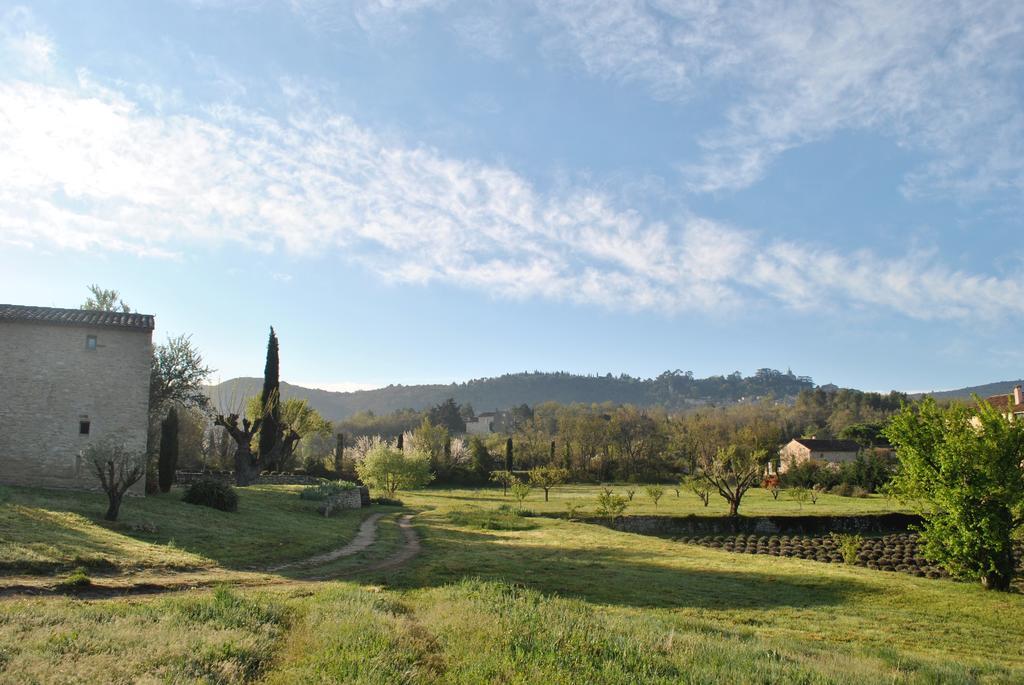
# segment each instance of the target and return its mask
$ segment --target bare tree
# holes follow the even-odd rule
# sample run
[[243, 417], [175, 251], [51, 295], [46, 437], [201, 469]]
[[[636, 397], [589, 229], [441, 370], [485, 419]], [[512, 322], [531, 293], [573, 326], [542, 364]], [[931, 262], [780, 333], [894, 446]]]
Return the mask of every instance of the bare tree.
[[143, 453], [128, 449], [126, 445], [113, 439], [107, 439], [89, 445], [85, 451], [85, 458], [91, 463], [104, 491], [108, 497], [108, 507], [104, 519], [116, 522], [122, 500], [128, 489], [145, 475], [145, 462]]
[[285, 424], [281, 424], [281, 436], [267, 455], [255, 454], [252, 450], [252, 441], [258, 433], [263, 422], [262, 416], [250, 422], [249, 418], [242, 418], [240, 423], [238, 414], [231, 414], [227, 416], [217, 415], [214, 419], [214, 425], [223, 427], [236, 445], [234, 461], [235, 467], [235, 481], [237, 486], [246, 486], [254, 483], [266, 464], [278, 463], [282, 455], [291, 453], [301, 436]]

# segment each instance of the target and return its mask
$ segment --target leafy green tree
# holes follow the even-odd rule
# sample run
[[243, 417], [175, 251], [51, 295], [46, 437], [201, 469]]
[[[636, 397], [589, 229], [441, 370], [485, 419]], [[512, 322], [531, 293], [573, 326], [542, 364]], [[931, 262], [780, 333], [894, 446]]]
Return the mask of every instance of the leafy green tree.
[[450, 443], [449, 431], [445, 426], [433, 424], [429, 417], [424, 417], [420, 425], [412, 434], [412, 447], [428, 455], [431, 469], [440, 479], [446, 478], [451, 470], [450, 455], [450, 446], [446, 448]]
[[1024, 421], [1009, 419], [998, 410], [976, 397], [979, 405], [976, 412], [957, 404], [943, 409], [927, 397], [916, 407], [906, 406], [894, 417], [884, 432], [896, 449], [901, 468], [890, 483], [889, 490], [924, 518], [921, 534], [926, 558], [944, 565], [953, 576], [963, 578], [979, 578], [984, 588], [1009, 591], [1015, 571], [1011, 537], [1024, 523]]
[[430, 470], [429, 457], [424, 453], [411, 447], [403, 452], [384, 443], [379, 443], [366, 454], [363, 460], [356, 465], [356, 472], [362, 482], [385, 493], [391, 498], [397, 490], [419, 488], [428, 484], [434, 477]]
[[260, 397], [263, 408], [261, 413], [262, 423], [259, 433], [258, 452], [259, 458], [265, 462], [265, 467], [274, 470], [278, 465], [268, 462], [281, 440], [281, 417], [279, 367], [279, 344], [275, 330], [271, 326], [268, 340], [263, 385]]
[[549, 501], [549, 490], [556, 486], [567, 482], [570, 474], [568, 470], [551, 465], [549, 466], [542, 466], [531, 469], [528, 474], [530, 484], [543, 489], [545, 502]]
[[530, 485], [521, 481], [517, 480], [511, 485], [510, 491], [511, 490], [513, 496], [517, 500], [520, 510], [522, 509], [524, 501], [531, 491]]
[[653, 485], [645, 487], [645, 492], [652, 501], [657, 509], [660, 500], [663, 496], [665, 491], [661, 486]]
[[741, 449], [734, 444], [726, 448], [719, 448], [713, 457], [700, 459], [698, 463], [699, 467], [698, 476], [721, 495], [729, 503], [729, 516], [736, 516], [742, 499], [748, 490], [759, 482], [760, 476], [768, 457], [764, 450], [751, 450]]
[[176, 408], [172, 406], [161, 426], [161, 435], [158, 462], [158, 482], [160, 491], [164, 493], [169, 492], [173, 483], [179, 455], [178, 432], [179, 428], [178, 413]]
[[597, 511], [598, 515], [608, 519], [611, 523], [622, 514], [628, 505], [627, 497], [615, 494], [610, 488], [604, 488], [597, 498]]
[[517, 477], [512, 472], [505, 470], [501, 470], [497, 471], [493, 471], [490, 476], [491, 481], [499, 483], [503, 486], [503, 495], [507, 495], [508, 488], [515, 483], [519, 482]]
[[481, 440], [479, 436], [473, 436], [470, 440], [469, 446], [470, 458], [473, 471], [481, 482], [485, 482], [489, 479], [493, 462], [490, 454], [485, 443]]
[[709, 506], [711, 489], [707, 481], [702, 478], [694, 476], [684, 476], [680, 481], [680, 486], [691, 491], [699, 497], [705, 507]]
[[461, 434], [466, 432], [466, 422], [459, 405], [455, 402], [453, 398], [448, 398], [447, 400], [431, 408], [427, 413], [427, 417], [432, 425], [445, 427], [450, 434]]
[[85, 310], [131, 313], [131, 308], [122, 300], [118, 291], [113, 289], [108, 290], [102, 288], [96, 284], [90, 284], [88, 288], [90, 295], [80, 309]]

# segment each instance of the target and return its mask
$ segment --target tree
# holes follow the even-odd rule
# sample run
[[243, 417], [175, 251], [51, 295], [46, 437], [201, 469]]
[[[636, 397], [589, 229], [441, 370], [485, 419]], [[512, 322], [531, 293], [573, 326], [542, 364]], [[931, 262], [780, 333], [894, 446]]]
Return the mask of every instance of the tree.
[[956, 578], [979, 578], [984, 588], [1009, 591], [1015, 570], [1011, 537], [1024, 523], [1024, 420], [1012, 420], [976, 396], [977, 411], [957, 405], [941, 409], [932, 398], [926, 398], [916, 407], [907, 405], [894, 417], [883, 433], [896, 448], [901, 467], [888, 486], [890, 491], [922, 516], [921, 538], [926, 558], [942, 564]]
[[122, 500], [128, 489], [145, 475], [145, 459], [143, 453], [131, 450], [122, 442], [109, 438], [90, 444], [85, 451], [85, 458], [92, 465], [104, 491], [108, 497], [108, 508], [104, 517], [107, 521], [116, 521]]
[[512, 474], [514, 469], [513, 458], [513, 441], [511, 437], [509, 437], [506, 442], [505, 457], [505, 470]]
[[149, 408], [151, 424], [157, 423], [165, 416], [171, 404], [186, 408], [197, 408], [204, 411], [209, 409], [210, 402], [202, 386], [213, 370], [204, 364], [201, 353], [193, 346], [190, 336], [182, 335], [177, 337], [168, 337], [166, 344], [155, 346], [151, 364], [149, 396]]
[[529, 495], [531, 488], [529, 484], [516, 480], [511, 486], [512, 495], [516, 498], [520, 510], [522, 509], [525, 498]]
[[645, 492], [652, 501], [657, 509], [659, 501], [664, 494], [664, 490], [662, 487], [655, 485], [645, 487]]
[[[277, 455], [273, 464], [267, 464], [267, 468], [282, 470], [290, 468], [293, 457], [300, 440], [316, 436], [331, 437], [331, 424], [322, 417], [305, 399], [289, 398], [280, 404], [280, 444], [273, 447], [277, 449]], [[252, 396], [246, 404], [246, 413], [250, 420], [261, 418], [265, 419], [266, 406], [259, 396]], [[287, 439], [293, 434], [295, 435], [294, 441]]]
[[801, 486], [797, 486], [789, 489], [789, 496], [798, 504], [798, 508], [802, 510], [802, 506], [809, 498], [809, 489]]
[[484, 442], [477, 436], [473, 436], [470, 440], [469, 446], [470, 458], [473, 471], [481, 482], [485, 482], [488, 480], [492, 466], [492, 458]]
[[608, 488], [604, 488], [602, 492], [598, 495], [597, 510], [598, 515], [607, 518], [611, 523], [624, 512], [628, 504], [626, 497], [614, 494], [612, 490]]
[[263, 386], [260, 396], [260, 400], [263, 406], [261, 427], [259, 432], [258, 455], [271, 469], [277, 465], [270, 463], [270, 455], [281, 439], [281, 420], [279, 366], [279, 346], [277, 337], [273, 327], [271, 326], [267, 347]]
[[500, 483], [503, 487], [503, 495], [507, 495], [508, 487], [517, 482], [518, 482], [518, 478], [511, 472], [506, 470], [501, 470], [492, 472], [490, 478], [492, 481]]
[[120, 297], [119, 291], [113, 289], [107, 290], [95, 284], [92, 284], [87, 287], [91, 294], [80, 308], [82, 310], [105, 311], [118, 311], [124, 313], [130, 313], [131, 309]]
[[429, 417], [424, 417], [420, 425], [412, 434], [411, 447], [429, 456], [431, 470], [440, 478], [445, 478], [451, 469], [450, 454], [449, 437], [448, 429], [441, 425], [436, 425], [432, 423]]
[[246, 486], [252, 484], [258, 477], [263, 465], [258, 454], [252, 452], [252, 443], [260, 428], [263, 420], [261, 417], [252, 422], [247, 418], [242, 418], [240, 424], [238, 414], [231, 414], [227, 416], [217, 415], [214, 420], [215, 425], [223, 427], [235, 444], [234, 467], [236, 486]]
[[164, 493], [169, 492], [173, 483], [179, 455], [178, 432], [179, 428], [178, 413], [176, 408], [172, 406], [161, 425], [161, 435], [158, 462], [158, 481], [160, 491]]
[[411, 448], [403, 452], [384, 443], [379, 443], [366, 454], [363, 460], [356, 465], [356, 472], [363, 483], [382, 491], [391, 498], [398, 489], [412, 489], [426, 486], [434, 477], [429, 468], [429, 457], [415, 448]]
[[710, 492], [710, 487], [706, 481], [702, 478], [692, 476], [681, 478], [680, 485], [690, 490], [699, 497], [705, 507], [709, 506]]
[[736, 516], [742, 499], [746, 492], [757, 483], [768, 455], [762, 450], [752, 450], [740, 449], [735, 444], [725, 448], [719, 448], [712, 458], [702, 457], [698, 462], [698, 476], [719, 493], [729, 504], [729, 516]]
[[433, 425], [445, 427], [450, 434], [461, 434], [466, 432], [466, 422], [459, 405], [455, 402], [453, 398], [448, 399], [431, 408], [427, 413], [427, 417]]
[[570, 474], [566, 469], [560, 468], [553, 465], [536, 467], [528, 472], [529, 481], [531, 485], [542, 488], [544, 492], [544, 498], [545, 502], [549, 501], [549, 490], [555, 486], [567, 482]]

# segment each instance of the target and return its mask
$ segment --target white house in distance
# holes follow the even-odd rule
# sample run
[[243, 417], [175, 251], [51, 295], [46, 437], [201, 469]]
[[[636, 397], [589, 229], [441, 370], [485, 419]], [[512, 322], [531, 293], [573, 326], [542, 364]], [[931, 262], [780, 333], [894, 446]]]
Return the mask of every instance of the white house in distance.
[[484, 412], [477, 416], [466, 421], [466, 435], [487, 435], [493, 432], [493, 424], [497, 417], [497, 412]]
[[795, 438], [781, 448], [779, 454], [780, 458], [779, 473], [784, 473], [793, 465], [799, 465], [810, 461], [814, 461], [829, 465], [837, 465], [855, 460], [861, 448], [857, 442], [850, 440], [832, 440], [818, 439], [813, 438]]
[[[149, 391], [154, 316], [141, 314], [0, 304], [0, 482], [19, 485], [92, 489], [100, 485], [91, 465], [84, 463], [82, 452], [90, 442], [111, 435], [131, 449], [145, 452], [147, 439]], [[141, 481], [131, 488], [132, 494], [143, 494], [145, 484]]]

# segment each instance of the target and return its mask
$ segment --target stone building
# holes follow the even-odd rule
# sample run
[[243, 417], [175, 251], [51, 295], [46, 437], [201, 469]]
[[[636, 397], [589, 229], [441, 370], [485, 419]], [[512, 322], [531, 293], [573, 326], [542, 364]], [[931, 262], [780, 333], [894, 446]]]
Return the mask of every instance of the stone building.
[[855, 460], [860, 450], [860, 446], [857, 442], [849, 440], [829, 440], [810, 438], [795, 438], [782, 447], [779, 453], [779, 473], [784, 473], [793, 465], [797, 465], [810, 461], [814, 461], [828, 465], [836, 465], [846, 462], [851, 462]]
[[[65, 488], [95, 488], [100, 485], [90, 465], [83, 462], [82, 451], [91, 442], [110, 435], [133, 449], [145, 452], [147, 439], [149, 387], [154, 317], [150, 315], [0, 304], [0, 483]], [[140, 480], [131, 491], [142, 495], [145, 484]]]
[[1021, 385], [1016, 385], [1009, 394], [989, 396], [986, 400], [990, 405], [1004, 413], [1007, 418], [1013, 420], [1024, 420], [1024, 392]]

